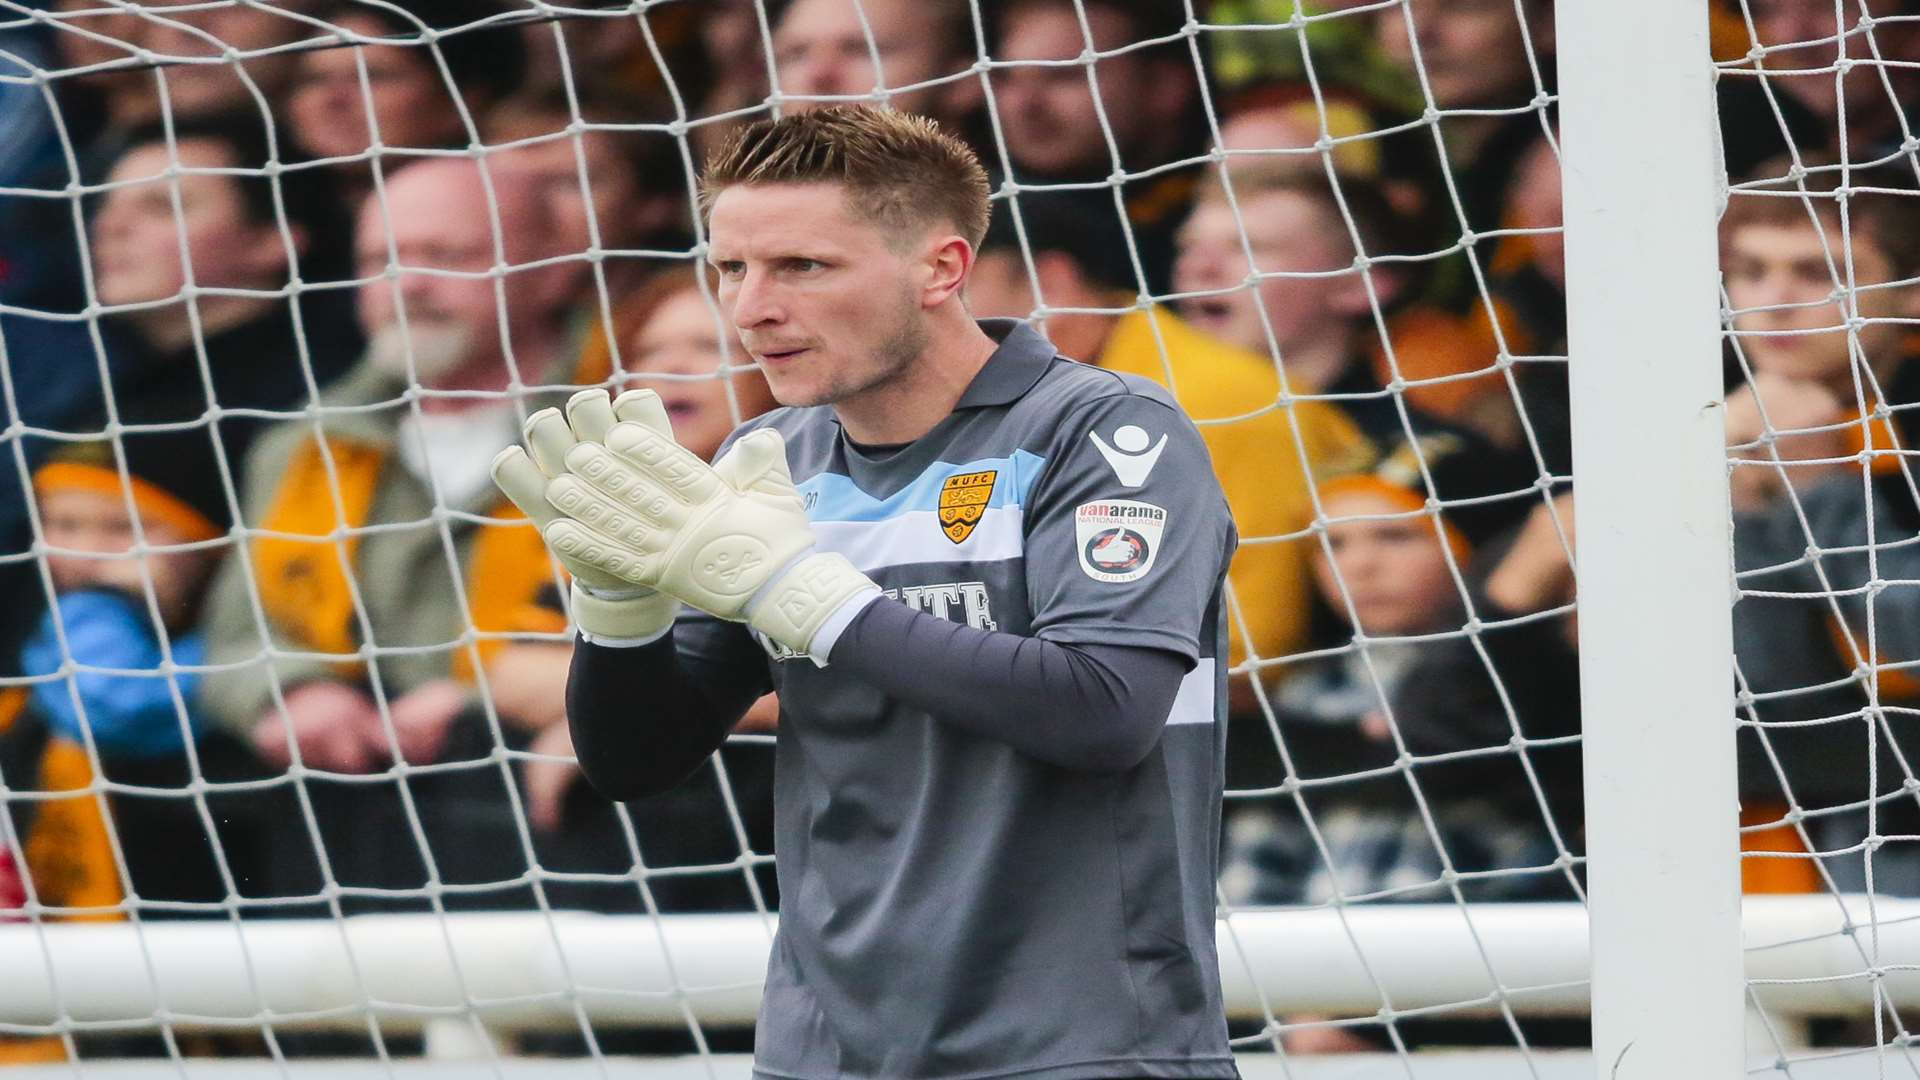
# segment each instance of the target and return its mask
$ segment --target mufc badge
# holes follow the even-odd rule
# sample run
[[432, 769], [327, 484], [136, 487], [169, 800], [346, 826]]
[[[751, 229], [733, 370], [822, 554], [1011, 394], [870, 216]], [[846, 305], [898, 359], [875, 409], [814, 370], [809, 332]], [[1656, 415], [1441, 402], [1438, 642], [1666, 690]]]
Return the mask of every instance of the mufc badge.
[[1109, 583], [1131, 582], [1145, 576], [1151, 569], [1158, 554], [1167, 521], [1167, 512], [1159, 506], [1131, 500], [1102, 500], [1078, 506], [1075, 511], [1075, 527], [1080, 566], [1087, 575], [1097, 581]]
[[942, 531], [951, 542], [957, 545], [963, 543], [972, 533], [983, 517], [991, 498], [997, 475], [995, 469], [954, 475], [945, 480], [939, 493], [938, 518]]

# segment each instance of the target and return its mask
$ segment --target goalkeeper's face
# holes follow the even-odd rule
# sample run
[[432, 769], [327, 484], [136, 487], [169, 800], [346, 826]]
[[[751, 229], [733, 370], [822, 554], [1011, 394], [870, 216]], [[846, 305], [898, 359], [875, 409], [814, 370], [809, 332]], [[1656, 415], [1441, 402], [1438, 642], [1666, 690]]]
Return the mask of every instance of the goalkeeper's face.
[[807, 406], [850, 403], [856, 399], [877, 400], [890, 389], [906, 385], [929, 341], [930, 306], [921, 299], [933, 272], [926, 243], [911, 245], [851, 210], [841, 187], [830, 183], [730, 186], [717, 197], [710, 216], [711, 262], [720, 274], [718, 297], [745, 348], [762, 370], [776, 399], [784, 405]]

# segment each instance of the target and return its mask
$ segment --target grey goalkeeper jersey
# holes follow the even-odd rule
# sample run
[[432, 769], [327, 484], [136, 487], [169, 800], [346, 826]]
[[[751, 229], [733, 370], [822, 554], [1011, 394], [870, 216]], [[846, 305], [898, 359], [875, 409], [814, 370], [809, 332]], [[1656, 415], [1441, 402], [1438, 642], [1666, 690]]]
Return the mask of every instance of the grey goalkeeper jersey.
[[776, 839], [782, 906], [756, 1037], [756, 1074], [765, 1078], [1232, 1077], [1215, 948], [1214, 902], [1225, 736], [1223, 580], [1236, 538], [1199, 433], [1161, 387], [1059, 358], [1049, 342], [1019, 323], [982, 323], [1002, 343], [948, 418], [911, 445], [871, 456], [845, 440], [830, 408], [781, 409], [746, 426], [779, 429], [820, 547], [845, 554], [896, 602], [974, 627], [1064, 644], [1150, 647], [1190, 661], [1156, 744], [1136, 766], [1077, 768], [1043, 761], [905, 704], [829, 665], [780, 654], [736, 624], [695, 616], [676, 627], [675, 646], [708, 679], [764, 684], [781, 696], [776, 772]]

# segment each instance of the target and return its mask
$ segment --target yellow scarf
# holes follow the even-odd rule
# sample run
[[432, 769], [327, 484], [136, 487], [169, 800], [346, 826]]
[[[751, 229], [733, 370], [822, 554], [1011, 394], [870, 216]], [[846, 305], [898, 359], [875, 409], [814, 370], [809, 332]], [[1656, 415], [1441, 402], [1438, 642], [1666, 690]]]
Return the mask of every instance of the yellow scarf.
[[[328, 438], [324, 447], [318, 437], [303, 443], [291, 458], [262, 524], [270, 534], [254, 537], [251, 548], [261, 603], [276, 627], [303, 649], [342, 656], [336, 667], [345, 677], [362, 678], [358, 631], [348, 577], [387, 457], [384, 448], [340, 437]], [[473, 544], [467, 572], [467, 597], [475, 629], [483, 635], [477, 646], [482, 665], [507, 643], [495, 634], [564, 631], [566, 618], [559, 610], [537, 603], [541, 589], [553, 579], [541, 535], [511, 502], [503, 499], [489, 514], [504, 521], [482, 527]], [[461, 650], [454, 655], [454, 676], [468, 682], [475, 680], [470, 653]]]

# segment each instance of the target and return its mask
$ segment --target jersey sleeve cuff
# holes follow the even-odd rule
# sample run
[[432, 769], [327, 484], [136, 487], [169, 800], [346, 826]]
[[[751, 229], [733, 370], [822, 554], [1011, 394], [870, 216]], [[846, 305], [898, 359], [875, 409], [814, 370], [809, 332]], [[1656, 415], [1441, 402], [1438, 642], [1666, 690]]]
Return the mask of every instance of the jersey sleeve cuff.
[[872, 603], [884, 594], [875, 587], [854, 594], [841, 604], [822, 624], [809, 644], [808, 655], [817, 668], [825, 668], [834, 645], [854, 619]]

